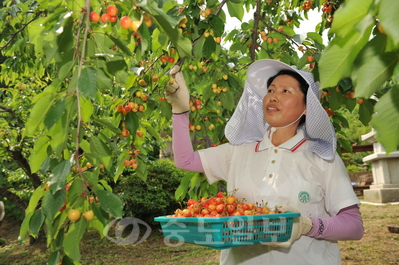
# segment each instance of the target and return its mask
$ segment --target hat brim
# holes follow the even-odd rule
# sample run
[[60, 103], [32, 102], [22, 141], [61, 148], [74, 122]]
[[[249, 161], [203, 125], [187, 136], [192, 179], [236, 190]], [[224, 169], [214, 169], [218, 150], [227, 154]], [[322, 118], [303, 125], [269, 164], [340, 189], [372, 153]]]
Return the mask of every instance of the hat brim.
[[269, 78], [275, 75], [282, 70], [290, 70], [296, 72], [303, 77], [306, 82], [310, 85], [305, 76], [297, 69], [286, 64], [282, 62], [270, 59], [263, 59], [255, 62], [250, 65], [247, 71], [247, 81], [252, 89], [256, 93], [263, 98], [267, 93], [267, 82]]

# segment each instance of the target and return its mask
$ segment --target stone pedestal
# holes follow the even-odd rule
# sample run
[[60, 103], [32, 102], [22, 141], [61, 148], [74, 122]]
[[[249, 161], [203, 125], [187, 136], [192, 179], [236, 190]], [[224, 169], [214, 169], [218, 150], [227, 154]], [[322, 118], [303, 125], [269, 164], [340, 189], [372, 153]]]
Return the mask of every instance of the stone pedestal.
[[363, 158], [363, 162], [371, 162], [373, 178], [373, 184], [371, 185], [369, 190], [364, 190], [364, 200], [368, 202], [384, 203], [393, 202], [399, 202], [399, 151], [395, 151], [387, 155], [382, 145], [374, 139], [375, 132], [373, 129], [371, 132], [362, 136], [362, 140], [372, 143], [374, 153]]

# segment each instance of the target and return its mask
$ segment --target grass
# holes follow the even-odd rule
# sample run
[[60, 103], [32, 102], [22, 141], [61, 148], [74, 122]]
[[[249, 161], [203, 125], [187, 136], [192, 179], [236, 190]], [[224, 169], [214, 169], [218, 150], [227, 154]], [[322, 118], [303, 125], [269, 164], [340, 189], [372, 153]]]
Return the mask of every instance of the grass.
[[399, 205], [391, 205], [387, 204], [381, 206], [362, 204], [361, 211], [364, 224], [365, 233], [362, 239], [358, 241], [343, 241], [339, 242], [341, 252], [342, 262], [344, 265], [365, 264], [376, 265], [399, 264], [399, 258], [398, 254], [399, 246], [399, 234], [389, 232], [387, 226], [388, 225], [399, 225]]
[[[105, 238], [101, 239], [97, 232], [91, 231], [85, 234], [81, 247], [82, 258], [80, 263], [95, 265], [99, 264], [138, 265], [173, 264], [186, 265], [214, 265], [219, 264], [219, 251], [204, 247], [189, 244], [185, 244], [175, 247], [166, 245], [163, 241], [163, 236], [157, 229], [153, 229], [150, 236], [143, 242], [137, 245], [118, 245]], [[399, 264], [399, 234], [391, 233], [387, 230], [387, 225], [399, 225], [399, 205], [386, 204], [382, 206], [362, 204], [361, 211], [364, 223], [365, 231], [364, 237], [358, 241], [343, 241], [339, 243], [341, 251], [342, 264], [347, 265], [361, 264], [366, 265], [376, 265]], [[3, 220], [0, 230], [0, 238], [5, 241], [5, 245], [0, 248], [0, 264], [24, 265], [35, 264], [45, 264], [49, 254], [46, 248], [45, 243], [41, 242], [31, 245], [27, 241], [20, 245], [17, 240], [20, 224], [12, 220]]]

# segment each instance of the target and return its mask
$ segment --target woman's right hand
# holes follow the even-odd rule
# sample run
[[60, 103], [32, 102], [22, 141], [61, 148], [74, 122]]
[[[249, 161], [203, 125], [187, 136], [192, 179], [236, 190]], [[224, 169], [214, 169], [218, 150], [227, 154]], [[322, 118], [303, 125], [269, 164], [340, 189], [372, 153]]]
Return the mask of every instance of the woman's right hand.
[[189, 92], [182, 73], [179, 66], [177, 64], [168, 72], [171, 77], [168, 83], [165, 88], [165, 97], [167, 101], [172, 107], [172, 111], [174, 114], [178, 114], [186, 112], [190, 110], [189, 101], [190, 97]]

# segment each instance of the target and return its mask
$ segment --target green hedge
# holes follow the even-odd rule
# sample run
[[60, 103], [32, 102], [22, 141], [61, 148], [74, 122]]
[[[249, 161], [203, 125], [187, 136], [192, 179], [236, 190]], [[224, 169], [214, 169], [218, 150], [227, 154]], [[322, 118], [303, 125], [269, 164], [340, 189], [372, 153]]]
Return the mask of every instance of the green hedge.
[[121, 197], [124, 205], [124, 216], [138, 218], [152, 226], [158, 224], [158, 222], [154, 222], [154, 217], [171, 214], [178, 208], [182, 208], [175, 198], [175, 191], [180, 184], [181, 178], [188, 172], [176, 168], [173, 162], [165, 159], [158, 159], [160, 160], [152, 161], [148, 168], [148, 174], [147, 179], [145, 182], [134, 174], [131, 175], [122, 179], [115, 188], [115, 192]]

